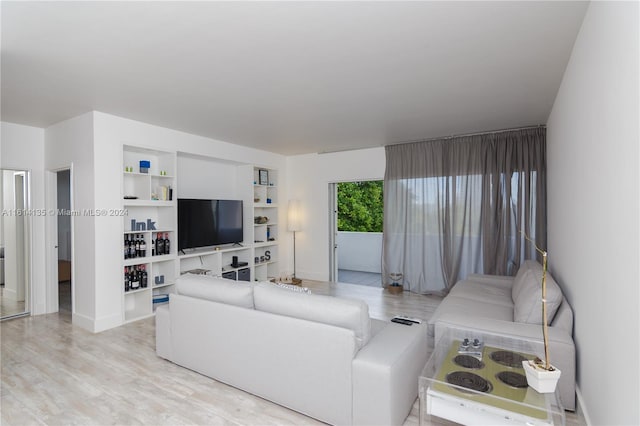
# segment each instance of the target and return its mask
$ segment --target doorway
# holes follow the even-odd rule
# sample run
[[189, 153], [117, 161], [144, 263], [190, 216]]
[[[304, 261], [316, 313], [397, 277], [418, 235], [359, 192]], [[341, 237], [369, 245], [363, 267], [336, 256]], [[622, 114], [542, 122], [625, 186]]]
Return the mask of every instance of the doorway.
[[71, 233], [71, 219], [72, 215], [71, 202], [71, 173], [70, 169], [56, 171], [57, 182], [56, 186], [57, 190], [57, 240], [58, 286], [58, 306], [60, 311], [72, 312], [71, 275], [72, 268]]
[[382, 251], [383, 191], [383, 180], [378, 180], [331, 183], [329, 188], [330, 200], [330, 257], [330, 276], [332, 281], [375, 287], [382, 287], [381, 267]]

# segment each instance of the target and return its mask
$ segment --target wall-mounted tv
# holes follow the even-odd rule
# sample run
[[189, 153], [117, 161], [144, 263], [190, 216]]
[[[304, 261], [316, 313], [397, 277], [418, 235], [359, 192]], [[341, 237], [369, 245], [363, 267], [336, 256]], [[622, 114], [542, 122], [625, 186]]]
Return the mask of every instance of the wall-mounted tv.
[[243, 200], [186, 199], [178, 199], [178, 250], [190, 249], [195, 248], [243, 242]]

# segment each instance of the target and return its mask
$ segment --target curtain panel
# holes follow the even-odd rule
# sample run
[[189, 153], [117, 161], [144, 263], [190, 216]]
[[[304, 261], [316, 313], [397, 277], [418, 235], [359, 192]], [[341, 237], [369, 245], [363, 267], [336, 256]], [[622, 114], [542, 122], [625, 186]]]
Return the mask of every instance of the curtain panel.
[[388, 283], [390, 273], [403, 273], [403, 287], [417, 293], [446, 293], [459, 280], [472, 273], [514, 275], [525, 259], [537, 258], [534, 242], [540, 247], [546, 247], [546, 129], [542, 127], [530, 128], [387, 146], [384, 188], [383, 282]]

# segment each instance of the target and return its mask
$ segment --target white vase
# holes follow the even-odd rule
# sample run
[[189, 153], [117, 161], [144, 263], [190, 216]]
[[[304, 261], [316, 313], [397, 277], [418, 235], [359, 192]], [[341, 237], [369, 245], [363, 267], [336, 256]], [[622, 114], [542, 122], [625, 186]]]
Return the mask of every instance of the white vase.
[[540, 393], [551, 393], [555, 392], [557, 383], [561, 375], [561, 371], [559, 369], [555, 368], [551, 371], [535, 366], [532, 361], [521, 361], [525, 371], [528, 385]]

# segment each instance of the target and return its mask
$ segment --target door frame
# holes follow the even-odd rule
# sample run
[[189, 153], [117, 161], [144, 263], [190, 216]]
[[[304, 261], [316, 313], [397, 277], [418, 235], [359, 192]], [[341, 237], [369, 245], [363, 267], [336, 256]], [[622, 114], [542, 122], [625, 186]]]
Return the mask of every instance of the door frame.
[[74, 239], [75, 220], [74, 195], [74, 179], [73, 162], [70, 165], [46, 170], [45, 187], [45, 201], [47, 212], [47, 219], [45, 224], [46, 260], [46, 313], [53, 313], [59, 311], [58, 264], [58, 229], [57, 218], [58, 214], [57, 197], [57, 182], [58, 172], [69, 170], [70, 213], [70, 226], [71, 230], [70, 234], [71, 254], [71, 313], [75, 315], [75, 264]]
[[338, 278], [338, 251], [337, 238], [338, 226], [337, 222], [338, 214], [337, 207], [338, 209], [337, 196], [337, 182], [330, 182], [328, 190], [329, 222], [329, 282], [337, 282]]

